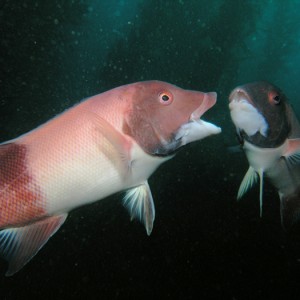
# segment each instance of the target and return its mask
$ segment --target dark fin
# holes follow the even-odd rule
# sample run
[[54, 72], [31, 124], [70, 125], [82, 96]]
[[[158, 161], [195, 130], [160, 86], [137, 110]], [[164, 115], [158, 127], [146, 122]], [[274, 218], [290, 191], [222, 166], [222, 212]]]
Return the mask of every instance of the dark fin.
[[287, 196], [280, 195], [281, 205], [281, 219], [283, 228], [287, 230], [291, 228], [294, 224], [300, 220], [300, 188], [298, 188], [298, 189], [294, 194]]
[[0, 251], [3, 257], [7, 260], [9, 265], [5, 276], [11, 276], [17, 272], [26, 264], [32, 259], [48, 240], [61, 226], [67, 218], [67, 214], [62, 214], [62, 215], [50, 217], [26, 226], [22, 227], [11, 228], [5, 229], [0, 232]]
[[155, 217], [155, 209], [153, 200], [150, 188], [147, 181], [141, 185], [137, 187], [131, 189], [127, 191], [123, 200], [123, 204], [128, 209], [132, 219], [136, 218], [140, 220], [145, 226], [148, 235], [150, 235], [152, 231]]

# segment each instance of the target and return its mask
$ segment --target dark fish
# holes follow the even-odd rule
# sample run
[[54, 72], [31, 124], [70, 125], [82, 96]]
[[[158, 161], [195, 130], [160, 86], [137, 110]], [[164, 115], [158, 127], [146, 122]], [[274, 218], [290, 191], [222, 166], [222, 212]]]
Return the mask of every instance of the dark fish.
[[246, 154], [250, 166], [243, 180], [239, 189], [237, 198], [239, 199], [260, 179], [260, 214], [262, 214], [263, 184], [263, 179], [265, 175], [278, 191], [281, 203], [281, 218], [283, 227], [288, 228], [296, 222], [300, 216], [300, 126], [293, 110], [286, 97], [280, 89], [269, 83], [263, 81], [245, 84], [234, 89], [229, 96], [229, 106], [232, 120], [236, 127], [238, 138]]

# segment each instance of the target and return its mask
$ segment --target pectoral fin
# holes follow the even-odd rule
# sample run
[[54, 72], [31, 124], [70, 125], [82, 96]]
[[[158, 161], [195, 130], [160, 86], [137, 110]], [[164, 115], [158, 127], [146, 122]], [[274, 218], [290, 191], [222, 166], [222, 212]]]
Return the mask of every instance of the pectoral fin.
[[[92, 122], [94, 126], [93, 137], [95, 139], [95, 143], [99, 146], [100, 151], [121, 171], [123, 176], [126, 177], [131, 170], [131, 162], [130, 152], [132, 145], [129, 139], [128, 139], [111, 124], [106, 120], [97, 114], [93, 112], [82, 109], [82, 114], [86, 116], [89, 122]], [[111, 147], [108, 147], [107, 144], [108, 143]], [[106, 141], [106, 145], [104, 144]]]
[[150, 188], [146, 180], [142, 185], [138, 186], [127, 191], [124, 197], [123, 202], [124, 206], [128, 209], [132, 219], [136, 218], [140, 220], [145, 226], [148, 235], [150, 235], [152, 231], [153, 227], [153, 223], [155, 218], [155, 209], [153, 200]]
[[6, 276], [10, 276], [19, 271], [24, 265], [30, 261], [54, 233], [57, 231], [67, 218], [67, 214], [62, 214], [62, 215], [50, 217], [23, 227], [3, 229], [0, 233], [0, 251], [3, 257], [7, 260], [9, 264], [8, 271], [6, 272]]
[[285, 156], [285, 158], [290, 165], [296, 165], [300, 164], [300, 150], [298, 150], [295, 152]]

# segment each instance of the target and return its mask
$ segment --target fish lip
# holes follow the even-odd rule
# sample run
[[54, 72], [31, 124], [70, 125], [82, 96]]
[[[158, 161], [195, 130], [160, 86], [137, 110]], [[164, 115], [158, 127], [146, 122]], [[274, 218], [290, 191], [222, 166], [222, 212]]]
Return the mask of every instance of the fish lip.
[[236, 102], [247, 102], [253, 105], [254, 105], [253, 101], [252, 101], [250, 96], [243, 88], [239, 87], [237, 87], [230, 93], [229, 97], [229, 101], [230, 103], [235, 101]]
[[217, 93], [215, 92], [207, 92], [209, 93], [205, 93], [204, 96], [203, 100], [200, 106], [194, 111], [192, 113], [189, 120], [190, 122], [199, 120], [202, 115], [208, 110], [216, 104], [217, 98]]

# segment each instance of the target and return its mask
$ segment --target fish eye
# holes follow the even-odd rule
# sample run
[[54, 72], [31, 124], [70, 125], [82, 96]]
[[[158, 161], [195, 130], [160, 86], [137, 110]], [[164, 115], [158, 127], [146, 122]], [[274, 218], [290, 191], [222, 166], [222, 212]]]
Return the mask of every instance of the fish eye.
[[279, 94], [273, 91], [269, 93], [269, 102], [272, 104], [279, 105], [281, 102], [281, 98]]
[[161, 96], [163, 97], [161, 97], [163, 101], [168, 101], [169, 100], [169, 96], [165, 94], [163, 95]]
[[275, 103], [275, 104], [279, 104], [280, 103], [280, 99], [279, 95], [277, 95], [273, 97], [273, 99]]
[[159, 94], [159, 99], [160, 103], [164, 105], [168, 105], [173, 101], [173, 97], [171, 93], [167, 92], [163, 92]]

